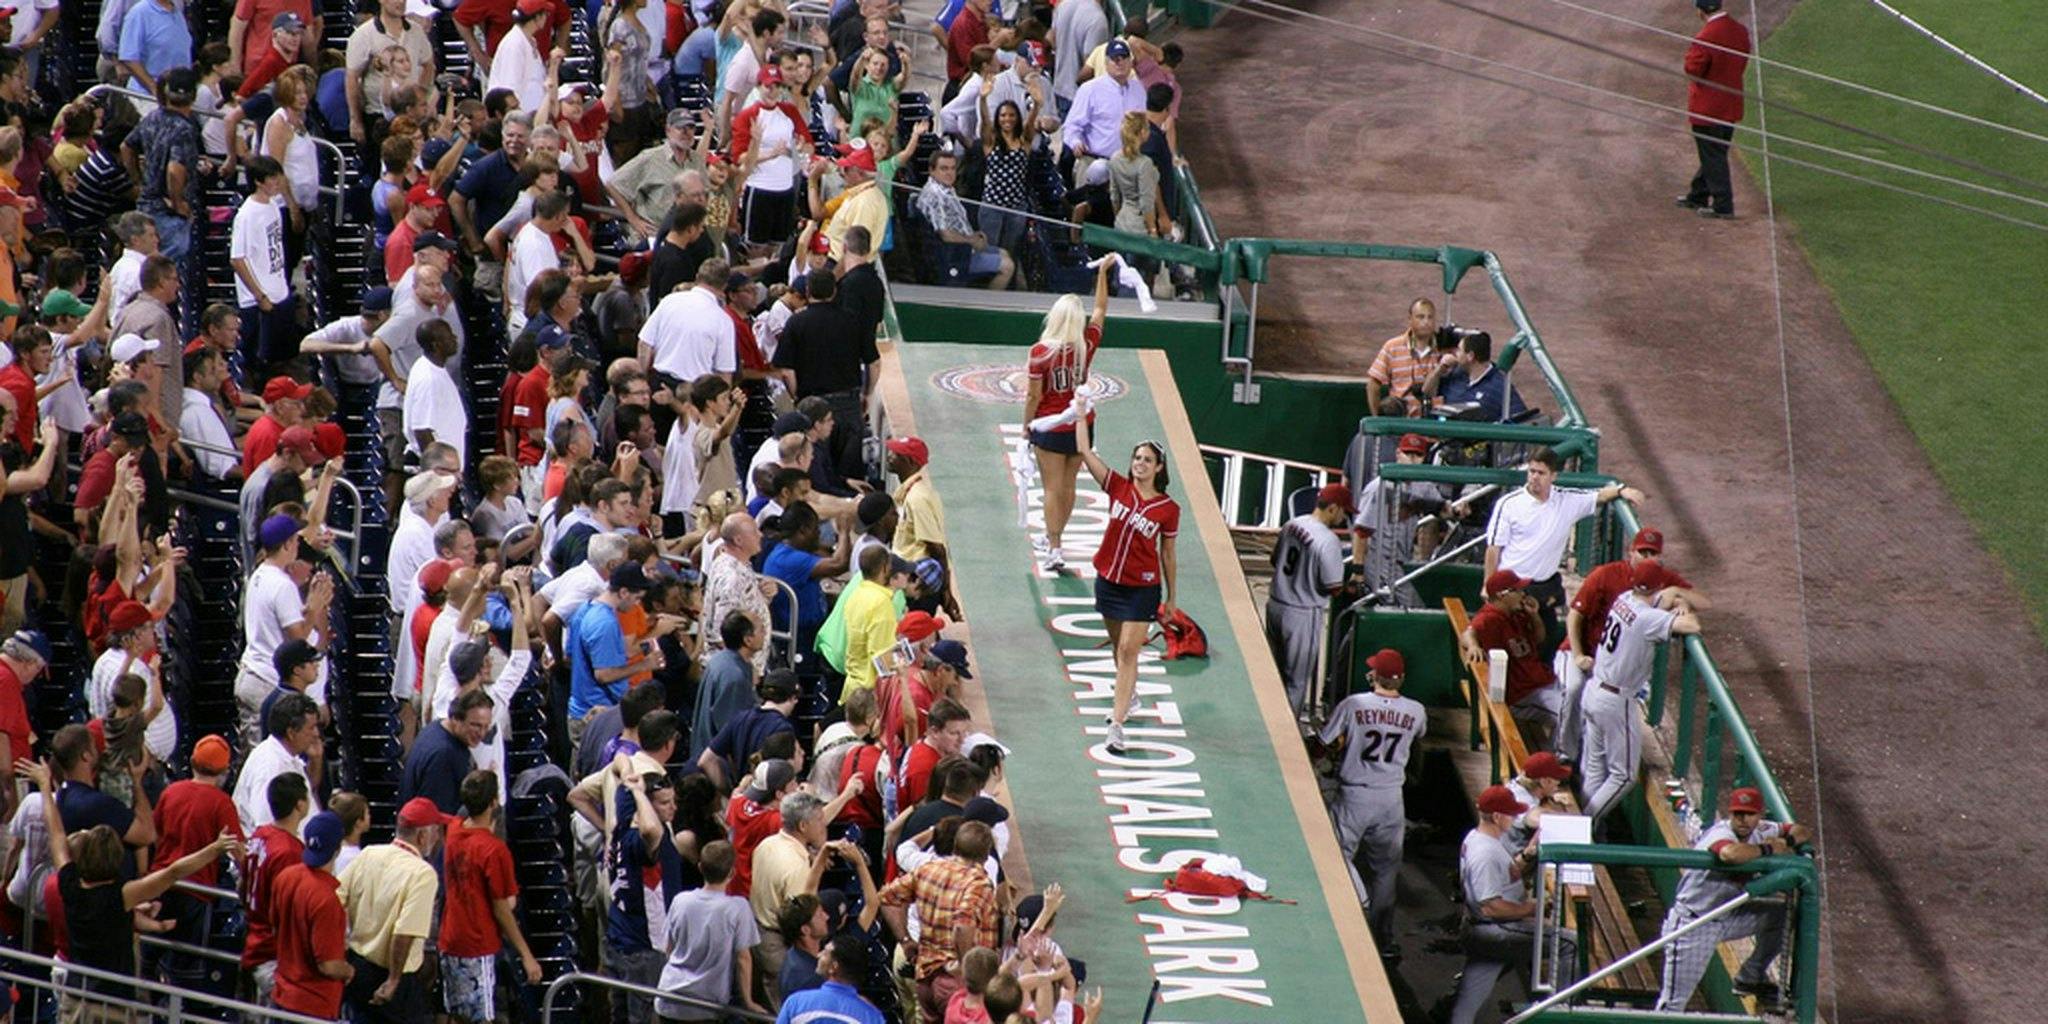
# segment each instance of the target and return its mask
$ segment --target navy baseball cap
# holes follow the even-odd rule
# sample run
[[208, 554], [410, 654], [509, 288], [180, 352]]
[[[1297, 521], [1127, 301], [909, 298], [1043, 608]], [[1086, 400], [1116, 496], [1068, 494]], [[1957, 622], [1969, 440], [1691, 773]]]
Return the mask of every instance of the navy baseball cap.
[[634, 591], [644, 593], [652, 587], [640, 563], [628, 561], [620, 564], [612, 570], [608, 581], [610, 589], [617, 591]]
[[924, 558], [915, 563], [913, 571], [920, 583], [928, 590], [937, 590], [943, 586], [945, 579], [945, 567], [935, 558]]
[[260, 525], [258, 533], [259, 545], [265, 549], [275, 549], [284, 543], [303, 529], [303, 524], [291, 515], [277, 514], [268, 518]]
[[793, 432], [806, 432], [814, 425], [809, 416], [799, 411], [791, 411], [779, 415], [773, 423], [771, 430], [772, 435], [777, 436]]
[[392, 288], [381, 286], [365, 289], [360, 300], [360, 310], [365, 313], [380, 312], [388, 312], [392, 308], [393, 298]]
[[307, 819], [302, 828], [303, 850], [300, 861], [308, 868], [316, 870], [329, 864], [338, 854], [342, 847], [346, 829], [340, 816], [331, 811], [321, 811]]
[[1123, 39], [1113, 39], [1107, 43], [1105, 50], [1105, 57], [1110, 60], [1127, 59], [1131, 58], [1131, 49]]
[[973, 679], [968, 663], [968, 652], [965, 644], [958, 640], [944, 639], [933, 645], [929, 652], [931, 656], [953, 668], [962, 679]]
[[422, 248], [437, 248], [452, 253], [459, 252], [460, 247], [455, 240], [437, 231], [426, 231], [416, 236], [414, 240], [414, 247], [416, 251]]

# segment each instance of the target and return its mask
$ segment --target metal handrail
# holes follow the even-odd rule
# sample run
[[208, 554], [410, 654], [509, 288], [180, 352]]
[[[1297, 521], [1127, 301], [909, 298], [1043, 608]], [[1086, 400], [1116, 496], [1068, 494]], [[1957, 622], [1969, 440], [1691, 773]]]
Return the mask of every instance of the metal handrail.
[[547, 985], [542, 1002], [542, 1024], [555, 1024], [557, 994], [568, 984], [591, 984], [643, 996], [682, 1004], [697, 1009], [709, 1010], [742, 1020], [771, 1023], [777, 1019], [773, 1016], [726, 1004], [720, 1004], [677, 993], [640, 985], [601, 975], [582, 972], [568, 972], [554, 979]]
[[[200, 991], [122, 975], [72, 962], [43, 957], [0, 946], [0, 964], [8, 961], [65, 973], [65, 983], [0, 967], [0, 979], [19, 985], [56, 992], [69, 992], [89, 1001], [143, 1012], [153, 1016], [161, 1014], [173, 1023], [184, 1019], [184, 1003], [194, 1001], [224, 1009], [252, 1020], [269, 1020], [294, 1024], [333, 1024], [322, 1019]], [[75, 978], [88, 978], [120, 984], [139, 992], [162, 996], [168, 1005], [159, 1005], [83, 991], [70, 983]]]

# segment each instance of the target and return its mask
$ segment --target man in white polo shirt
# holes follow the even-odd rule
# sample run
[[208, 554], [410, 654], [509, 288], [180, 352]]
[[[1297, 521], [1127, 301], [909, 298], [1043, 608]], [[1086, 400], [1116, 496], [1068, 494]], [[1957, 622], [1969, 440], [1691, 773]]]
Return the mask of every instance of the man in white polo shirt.
[[1616, 482], [1596, 491], [1553, 486], [1564, 460], [1550, 448], [1540, 448], [1532, 452], [1525, 466], [1526, 486], [1507, 495], [1496, 504], [1487, 528], [1484, 578], [1505, 569], [1529, 580], [1527, 595], [1536, 600], [1546, 634], [1546, 649], [1553, 649], [1561, 638], [1560, 614], [1566, 601], [1559, 569], [1574, 526], [1581, 519], [1594, 513], [1598, 507], [1620, 496], [1639, 506], [1647, 496], [1637, 489]]
[[694, 286], [662, 297], [639, 334], [639, 357], [643, 366], [650, 367], [668, 383], [680, 383], [685, 391], [690, 383], [706, 374], [715, 373], [731, 380], [738, 367], [734, 322], [724, 309], [723, 291], [731, 266], [723, 259], [709, 259], [700, 264]]

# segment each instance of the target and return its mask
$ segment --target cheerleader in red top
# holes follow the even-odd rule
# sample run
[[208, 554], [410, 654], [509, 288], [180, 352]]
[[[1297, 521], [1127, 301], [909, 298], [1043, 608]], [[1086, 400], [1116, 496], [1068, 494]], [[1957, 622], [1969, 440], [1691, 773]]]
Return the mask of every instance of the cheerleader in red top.
[[1092, 316], [1083, 321], [1083, 308], [1078, 295], [1062, 295], [1046, 316], [1039, 341], [1030, 350], [1027, 369], [1029, 380], [1025, 403], [1027, 437], [1034, 451], [1044, 490], [1043, 512], [1045, 525], [1040, 554], [1044, 570], [1057, 573], [1065, 568], [1061, 537], [1075, 505], [1075, 483], [1081, 463], [1075, 440], [1072, 406], [1077, 390], [1086, 381], [1093, 357], [1099, 347], [1108, 304], [1110, 276], [1114, 263], [1106, 261], [1098, 271]]
[[1128, 476], [1116, 473], [1093, 451], [1089, 408], [1085, 400], [1075, 428], [1079, 456], [1110, 499], [1109, 523], [1094, 561], [1096, 605], [1113, 643], [1116, 678], [1106, 746], [1112, 754], [1124, 754], [1124, 722], [1133, 703], [1139, 653], [1155, 620], [1173, 611], [1176, 585], [1175, 541], [1180, 517], [1179, 505], [1164, 493], [1170, 481], [1162, 444], [1155, 441], [1141, 441], [1132, 452]]

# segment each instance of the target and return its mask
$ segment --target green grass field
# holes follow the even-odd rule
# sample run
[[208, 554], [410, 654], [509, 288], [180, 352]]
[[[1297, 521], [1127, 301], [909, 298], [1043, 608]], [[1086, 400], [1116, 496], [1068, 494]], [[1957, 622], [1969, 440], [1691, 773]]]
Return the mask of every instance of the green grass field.
[[[1780, 216], [1795, 224], [1804, 248], [1847, 322], [1979, 537], [2007, 566], [2040, 633], [2048, 640], [2048, 520], [2041, 505], [2048, 484], [2048, 381], [2048, 234], [1775, 161], [1772, 179]], [[1804, 0], [1763, 47], [1765, 56], [2048, 136], [2048, 109], [2013, 92], [1863, 0]], [[1762, 69], [1765, 95], [1795, 107], [1911, 141], [2027, 180], [2048, 182], [2048, 145], [1855, 92], [1776, 68]], [[2048, 93], [2048, 48], [2040, 45], [2040, 0], [1894, 0], [1895, 7], [2019, 81]], [[2048, 201], [2048, 187], [2028, 188], [1775, 111], [1770, 126], [1774, 131]], [[1773, 153], [1818, 160], [2048, 226], [2048, 207], [2030, 206], [1802, 150], [1779, 140]], [[1761, 161], [1747, 154], [1750, 170], [1760, 173]]]

